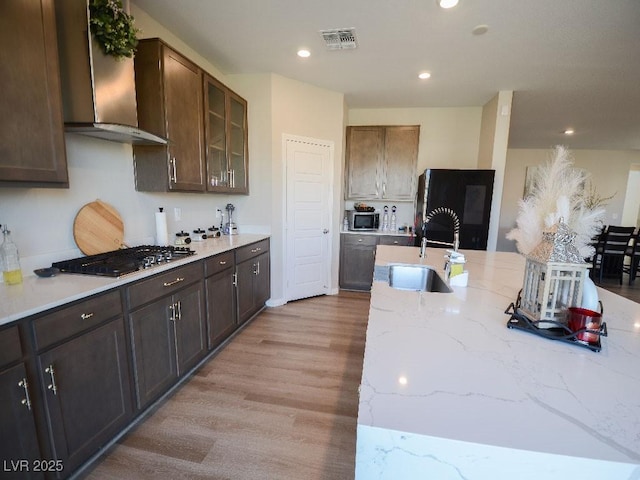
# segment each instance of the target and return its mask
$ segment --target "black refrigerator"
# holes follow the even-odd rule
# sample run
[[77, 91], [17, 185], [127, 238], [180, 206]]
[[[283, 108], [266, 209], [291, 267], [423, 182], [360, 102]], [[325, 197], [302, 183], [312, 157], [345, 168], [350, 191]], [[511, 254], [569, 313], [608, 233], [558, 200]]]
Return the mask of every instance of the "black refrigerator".
[[[459, 247], [463, 249], [486, 250], [488, 235], [495, 170], [487, 170], [427, 169], [424, 173], [419, 176], [416, 198], [415, 227], [416, 237], [416, 246], [420, 245], [422, 234], [422, 226], [423, 220], [428, 213], [439, 207], [446, 207], [452, 209], [458, 217], [460, 222], [460, 242]], [[447, 214], [437, 214], [427, 224], [426, 235], [427, 239], [446, 242], [453, 242], [453, 219]]]

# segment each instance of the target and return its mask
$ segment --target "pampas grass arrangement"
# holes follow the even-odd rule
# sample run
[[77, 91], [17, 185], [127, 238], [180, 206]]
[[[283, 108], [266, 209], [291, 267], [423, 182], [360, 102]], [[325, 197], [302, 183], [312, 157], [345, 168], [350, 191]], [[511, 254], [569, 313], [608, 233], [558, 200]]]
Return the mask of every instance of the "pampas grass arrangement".
[[583, 170], [572, 168], [573, 164], [571, 154], [565, 146], [556, 146], [553, 150], [549, 161], [536, 170], [532, 185], [531, 194], [519, 201], [519, 212], [516, 222], [517, 227], [507, 233], [506, 238], [515, 241], [518, 251], [527, 256], [542, 240], [542, 233], [556, 223], [562, 218], [572, 231], [576, 233], [575, 246], [583, 258], [590, 258], [595, 252], [591, 243], [593, 238], [600, 232], [605, 212], [604, 208], [598, 206], [590, 207], [586, 205], [584, 191], [588, 174]]

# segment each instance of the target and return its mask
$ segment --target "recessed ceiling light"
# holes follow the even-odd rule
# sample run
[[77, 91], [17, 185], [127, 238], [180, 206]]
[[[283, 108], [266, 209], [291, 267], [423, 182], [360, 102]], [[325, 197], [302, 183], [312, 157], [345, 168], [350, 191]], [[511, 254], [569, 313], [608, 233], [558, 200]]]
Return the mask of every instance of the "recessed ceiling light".
[[428, 72], [422, 72], [417, 76], [421, 79], [427, 79], [431, 77], [431, 74]]
[[446, 9], [448, 9], [456, 6], [457, 5], [459, 0], [438, 0], [438, 4], [441, 8]]
[[563, 133], [566, 135], [572, 135], [576, 132], [572, 129], [566, 129]]
[[298, 50], [297, 54], [299, 57], [306, 58], [310, 56], [311, 54], [309, 50], [303, 49], [299, 49], [301, 50]]

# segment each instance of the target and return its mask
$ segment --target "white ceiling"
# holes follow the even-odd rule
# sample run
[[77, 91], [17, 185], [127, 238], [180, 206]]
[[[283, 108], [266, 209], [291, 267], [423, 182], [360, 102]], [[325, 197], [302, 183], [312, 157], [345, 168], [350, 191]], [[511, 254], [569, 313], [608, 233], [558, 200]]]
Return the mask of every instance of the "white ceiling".
[[[574, 149], [640, 149], [640, 0], [460, 0], [460, 5], [448, 11], [438, 8], [435, 0], [131, 0], [227, 74], [271, 72], [345, 94], [348, 108], [433, 107], [457, 107], [482, 106], [500, 90], [514, 90], [509, 146], [513, 148], [547, 148], [560, 143]], [[355, 26], [359, 47], [355, 50], [326, 51], [319, 30]], [[471, 34], [474, 26], [488, 24], [488, 33], [478, 36]], [[296, 51], [303, 46], [312, 52], [308, 59], [297, 58]], [[421, 82], [416, 76], [423, 69], [432, 73], [431, 79]], [[560, 133], [570, 126], [577, 132], [570, 138]]]

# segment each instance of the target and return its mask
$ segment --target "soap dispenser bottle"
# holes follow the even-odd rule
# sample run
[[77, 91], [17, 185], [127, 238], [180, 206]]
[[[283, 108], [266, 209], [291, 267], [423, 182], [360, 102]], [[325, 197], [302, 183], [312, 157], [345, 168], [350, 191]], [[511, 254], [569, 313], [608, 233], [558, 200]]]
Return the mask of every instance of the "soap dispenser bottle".
[[396, 205], [392, 206], [392, 211], [389, 229], [393, 232], [397, 232], [397, 224], [396, 209]]
[[10, 232], [5, 224], [3, 232], [4, 234], [4, 241], [0, 248], [0, 255], [2, 256], [3, 272], [3, 279], [6, 284], [10, 285], [22, 283], [22, 274], [20, 265], [18, 249], [16, 245], [13, 241]]

